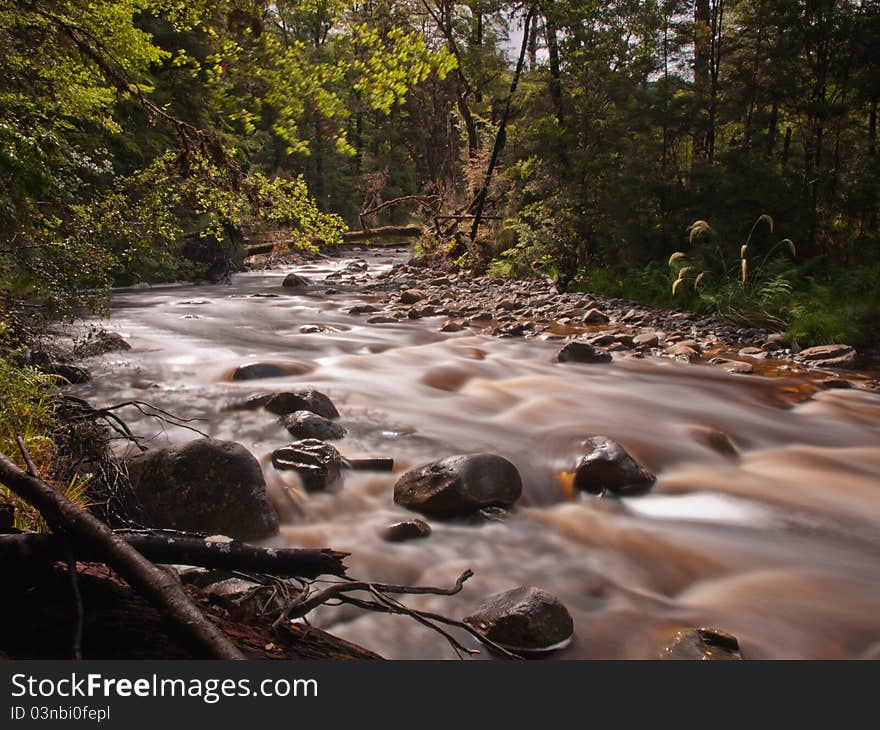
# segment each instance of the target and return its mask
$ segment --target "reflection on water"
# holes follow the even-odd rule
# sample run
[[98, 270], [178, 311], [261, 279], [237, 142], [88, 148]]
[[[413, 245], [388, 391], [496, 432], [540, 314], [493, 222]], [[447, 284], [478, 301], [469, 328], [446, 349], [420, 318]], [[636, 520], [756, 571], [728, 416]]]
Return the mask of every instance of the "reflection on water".
[[[716, 369], [648, 359], [619, 359], [609, 365], [557, 364], [553, 357], [559, 343], [438, 332], [441, 318], [371, 325], [346, 310], [372, 298], [353, 292], [324, 295], [324, 285], [296, 294], [281, 288], [284, 272], [237, 275], [232, 286], [170, 286], [116, 293], [109, 325], [128, 339], [134, 349], [107, 356], [94, 366], [95, 380], [76, 392], [101, 404], [140, 398], [177, 414], [204, 418], [199, 427], [214, 437], [240, 441], [262, 459], [270, 490], [286, 522], [276, 543], [349, 550], [352, 575], [399, 583], [449, 584], [467, 567], [477, 573], [459, 597], [412, 597], [412, 605], [462, 617], [489, 593], [531, 583], [557, 594], [575, 616], [576, 640], [563, 657], [651, 657], [679, 626], [712, 625], [737, 635], [747, 657], [856, 657], [869, 653], [880, 633], [880, 397], [858, 390], [830, 390], [805, 400], [815, 390], [803, 380], [730, 375]], [[435, 522], [428, 540], [390, 544], [379, 539], [378, 530], [403, 515], [390, 498], [396, 475], [352, 474], [338, 493], [304, 495], [270, 467], [267, 454], [290, 440], [284, 428], [266, 411], [227, 410], [228, 404], [256, 392], [306, 384], [323, 390], [336, 402], [349, 435], [337, 444], [344, 454], [393, 455], [398, 470], [452, 453], [489, 450], [513, 460], [524, 477], [522, 506], [506, 522], [475, 525]], [[618, 501], [572, 497], [557, 476], [575, 463], [578, 441], [597, 433], [617, 439], [660, 478], [650, 495]], [[407, 619], [374, 615], [347, 608], [320, 608], [316, 623], [390, 657], [451, 656], [446, 643]], [[290, 365], [307, 374], [231, 383], [229, 373], [251, 362]], [[127, 414], [137, 433], [162, 440], [191, 438], [185, 431], [163, 433], [157, 424]], [[317, 281], [346, 262], [326, 261], [303, 267], [299, 272]], [[719, 447], [713, 433], [721, 430], [742, 453], [739, 459]], [[369, 254], [372, 269], [387, 267], [403, 254]]]

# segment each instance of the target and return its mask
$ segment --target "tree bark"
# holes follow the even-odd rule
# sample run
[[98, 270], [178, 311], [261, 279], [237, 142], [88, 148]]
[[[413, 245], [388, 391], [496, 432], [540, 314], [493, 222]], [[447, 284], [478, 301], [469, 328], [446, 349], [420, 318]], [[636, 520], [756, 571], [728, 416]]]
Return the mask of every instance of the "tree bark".
[[[346, 554], [326, 549], [266, 549], [235, 541], [227, 543], [206, 541], [202, 538], [179, 535], [113, 533], [121, 540], [153, 563], [173, 565], [189, 565], [221, 570], [263, 573], [281, 577], [315, 578], [321, 575], [345, 576], [345, 567], [342, 562]], [[62, 535], [48, 534], [0, 534], [0, 561], [13, 560], [19, 563], [30, 562], [53, 562], [65, 559], [66, 540]], [[99, 552], [87, 545], [76, 550], [77, 559], [86, 562], [103, 562]]]
[[530, 29], [536, 10], [536, 6], [532, 4], [524, 21], [523, 36], [519, 56], [512, 80], [504, 111], [498, 129], [483, 184], [475, 199], [474, 216], [470, 236], [472, 242], [476, 240], [478, 230], [482, 217], [488, 190], [497, 161], [506, 139], [506, 128], [510, 113], [512, 100], [517, 88], [522, 71], [527, 48]]

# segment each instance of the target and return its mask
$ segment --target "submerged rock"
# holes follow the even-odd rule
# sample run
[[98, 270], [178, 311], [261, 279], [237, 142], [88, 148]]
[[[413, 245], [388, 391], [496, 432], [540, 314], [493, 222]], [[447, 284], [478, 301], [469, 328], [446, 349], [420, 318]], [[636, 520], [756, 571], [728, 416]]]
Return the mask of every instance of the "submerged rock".
[[233, 382], [300, 375], [310, 372], [312, 368], [304, 364], [284, 363], [253, 363], [240, 366], [231, 373], [230, 378]]
[[603, 436], [594, 436], [584, 442], [585, 453], [578, 462], [574, 478], [574, 487], [579, 490], [597, 494], [607, 491], [624, 496], [643, 493], [655, 483], [655, 476], [644, 468], [618, 443]]
[[562, 362], [591, 363], [606, 363], [611, 362], [612, 356], [607, 352], [585, 342], [577, 341], [572, 341], [565, 345], [557, 354], [557, 361]]
[[419, 519], [412, 519], [394, 523], [381, 529], [379, 535], [385, 540], [389, 542], [399, 542], [428, 537], [431, 533], [431, 528], [429, 524]]
[[283, 416], [298, 411], [308, 411], [328, 419], [339, 418], [339, 413], [332, 401], [322, 392], [310, 388], [297, 391], [288, 391], [271, 394], [262, 405], [265, 409], [274, 414]]
[[486, 507], [508, 507], [514, 504], [522, 493], [522, 480], [516, 468], [508, 459], [492, 454], [480, 454], [451, 456], [408, 471], [396, 483], [394, 489], [394, 501], [401, 506], [428, 515], [439, 517], [452, 517], [465, 516]]
[[260, 464], [250, 452], [238, 443], [209, 439], [197, 439], [181, 446], [153, 449], [125, 460], [133, 493], [143, 512], [136, 517], [148, 527], [227, 535], [236, 539], [259, 539], [275, 533], [278, 527], [278, 517], [266, 494], [264, 478]]
[[795, 355], [793, 359], [797, 362], [814, 366], [834, 368], [839, 367], [850, 367], [854, 365], [856, 358], [856, 351], [852, 346], [835, 344], [814, 347], [803, 350]]
[[667, 660], [739, 660], [743, 659], [736, 637], [720, 630], [709, 628], [696, 628], [678, 632], [671, 641], [660, 653], [659, 658]]
[[339, 424], [313, 412], [305, 410], [301, 410], [285, 415], [282, 421], [290, 434], [301, 439], [309, 439], [332, 440], [342, 438], [347, 431]]
[[288, 288], [300, 288], [309, 286], [311, 281], [295, 273], [289, 273], [282, 282], [282, 286]]
[[131, 345], [118, 333], [106, 330], [99, 330], [91, 334], [77, 344], [74, 349], [76, 356], [84, 358], [99, 356], [111, 352], [131, 350]]
[[511, 651], [519, 653], [545, 652], [563, 648], [570, 643], [574, 630], [572, 617], [564, 605], [554, 596], [536, 587], [520, 587], [492, 596], [475, 611], [463, 620], [480, 634]]
[[309, 492], [323, 491], [338, 484], [341, 479], [344, 462], [339, 452], [331, 445], [315, 439], [304, 439], [290, 444], [274, 451], [271, 458], [275, 469], [296, 471], [300, 477], [304, 489]]

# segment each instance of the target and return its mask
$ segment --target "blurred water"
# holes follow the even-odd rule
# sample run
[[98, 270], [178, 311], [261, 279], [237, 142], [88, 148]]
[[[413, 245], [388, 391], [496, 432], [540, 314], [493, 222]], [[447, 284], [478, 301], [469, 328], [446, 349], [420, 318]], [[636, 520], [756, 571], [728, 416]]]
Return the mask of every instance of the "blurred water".
[[[678, 626], [712, 625], [738, 635], [744, 654], [753, 657], [858, 657], [880, 638], [880, 396], [857, 390], [829, 390], [804, 401], [811, 390], [803, 380], [730, 375], [713, 368], [649, 359], [622, 359], [605, 366], [554, 363], [558, 343], [438, 332], [442, 318], [372, 325], [344, 310], [370, 299], [354, 292], [324, 295], [324, 285], [300, 294], [281, 288], [284, 272], [237, 274], [231, 286], [170, 286], [116, 292], [107, 326], [130, 340], [132, 351], [110, 354], [93, 363], [94, 380], [75, 391], [101, 405], [140, 398], [177, 414], [204, 419], [197, 427], [214, 437], [240, 441], [263, 461], [270, 492], [285, 521], [276, 544], [327, 546], [351, 552], [351, 575], [399, 583], [450, 584], [467, 567], [477, 573], [459, 596], [409, 598], [408, 603], [461, 618], [490, 593], [522, 584], [535, 584], [560, 596], [575, 617], [576, 640], [560, 657], [651, 657]], [[525, 482], [521, 506], [507, 522], [481, 525], [435, 522], [429, 539], [391, 545], [378, 537], [379, 528], [409, 514], [392, 504], [393, 475], [351, 474], [338, 493], [306, 495], [272, 468], [267, 455], [291, 439], [274, 417], [264, 411], [229, 411], [225, 406], [252, 393], [305, 385], [320, 388], [336, 402], [349, 435], [337, 444], [343, 454], [393, 455], [398, 470], [450, 454], [487, 450], [506, 456], [518, 466]], [[596, 433], [616, 438], [660, 478], [650, 495], [618, 501], [570, 496], [557, 476], [576, 462], [578, 441]], [[315, 613], [315, 623], [390, 657], [452, 657], [445, 642], [408, 619], [327, 607]], [[229, 381], [230, 371], [251, 361], [295, 364], [303, 375], [239, 383]], [[168, 431], [133, 412], [124, 414], [136, 432], [157, 442], [193, 438], [192, 432]], [[722, 429], [744, 453], [736, 462], [705, 445], [709, 429]], [[347, 263], [345, 259], [316, 262], [297, 270], [316, 281]], [[406, 258], [401, 252], [365, 253], [374, 272]], [[304, 325], [321, 325], [325, 332], [302, 334]]]

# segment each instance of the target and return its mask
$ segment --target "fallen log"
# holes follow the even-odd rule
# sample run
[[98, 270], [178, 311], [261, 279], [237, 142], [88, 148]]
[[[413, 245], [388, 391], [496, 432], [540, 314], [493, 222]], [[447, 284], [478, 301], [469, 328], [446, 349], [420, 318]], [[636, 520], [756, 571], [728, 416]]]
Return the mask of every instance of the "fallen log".
[[[343, 561], [347, 554], [327, 549], [284, 549], [262, 548], [238, 541], [216, 542], [184, 535], [129, 534], [117, 531], [117, 536], [151, 562], [169, 565], [186, 565], [230, 571], [268, 574], [281, 577], [315, 578], [321, 575], [346, 576]], [[51, 534], [0, 534], [0, 564], [8, 560], [21, 564], [27, 562], [51, 562], [65, 560], [66, 539], [62, 536]], [[101, 562], [100, 555], [89, 546], [76, 549], [77, 559], [86, 562]]]
[[342, 234], [343, 241], [347, 243], [352, 242], [358, 242], [371, 240], [375, 238], [416, 238], [421, 236], [424, 232], [423, 226], [413, 225], [400, 226], [388, 225], [368, 229], [347, 231]]
[[5, 455], [0, 454], [0, 483], [35, 507], [54, 530], [63, 533], [70, 541], [73, 550], [87, 550], [113, 569], [164, 616], [182, 640], [202, 657], [240, 660], [246, 658], [224, 633], [210, 622], [192, 602], [172, 575], [152, 564], [96, 517], [77, 506], [34, 474], [29, 474], [22, 470]]

